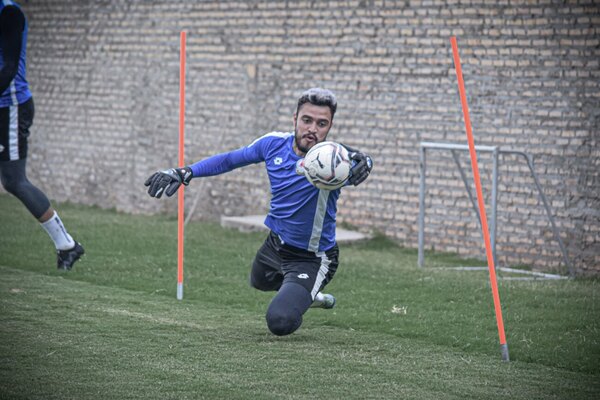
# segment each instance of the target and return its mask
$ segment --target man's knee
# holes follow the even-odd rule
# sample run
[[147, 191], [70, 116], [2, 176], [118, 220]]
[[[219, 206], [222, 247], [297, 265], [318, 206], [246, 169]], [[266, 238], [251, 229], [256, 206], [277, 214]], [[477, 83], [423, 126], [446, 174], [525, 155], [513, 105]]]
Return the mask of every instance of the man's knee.
[[302, 314], [296, 310], [292, 309], [288, 309], [286, 310], [281, 308], [270, 306], [266, 316], [268, 328], [274, 335], [281, 336], [288, 335], [296, 331], [300, 326], [302, 322]]
[[50, 203], [46, 195], [40, 190], [28, 181], [25, 172], [25, 159], [20, 160], [4, 163], [0, 169], [0, 181], [5, 190], [19, 199], [37, 220], [50, 208]]
[[24, 159], [6, 162], [2, 162], [0, 169], [0, 180], [2, 185], [6, 191], [14, 195], [16, 195], [23, 191], [25, 186], [30, 182], [27, 179], [25, 171], [26, 165]]
[[263, 291], [268, 291], [269, 289], [268, 287], [262, 279], [254, 274], [250, 274], [249, 282], [251, 287]]
[[0, 180], [3, 187], [6, 191], [14, 195], [20, 192], [21, 180], [17, 178], [17, 177], [7, 173], [2, 173], [0, 176]]
[[296, 283], [287, 283], [282, 285], [277, 294], [271, 302], [267, 311], [266, 319], [269, 330], [274, 334], [280, 336], [291, 334], [297, 330], [302, 323], [302, 317], [312, 302], [312, 298], [309, 292], [302, 286]]

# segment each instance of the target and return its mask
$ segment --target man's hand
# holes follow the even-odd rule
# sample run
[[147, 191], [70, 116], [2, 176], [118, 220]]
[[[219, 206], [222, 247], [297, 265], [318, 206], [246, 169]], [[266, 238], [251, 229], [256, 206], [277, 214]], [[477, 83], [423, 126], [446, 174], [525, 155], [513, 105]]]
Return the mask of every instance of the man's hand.
[[347, 182], [352, 185], [356, 186], [363, 182], [369, 175], [373, 167], [373, 162], [371, 157], [349, 146], [342, 144], [348, 151], [350, 159], [356, 163], [351, 169], [350, 177]]
[[181, 168], [173, 168], [166, 170], [156, 172], [145, 181], [144, 185], [149, 187], [148, 193], [151, 197], [160, 198], [164, 192], [169, 198], [177, 191], [181, 184], [188, 185], [193, 176], [192, 171], [190, 167], [185, 167]]
[[361, 152], [353, 152], [349, 154], [350, 159], [357, 162], [351, 169], [351, 174], [349, 180], [348, 179], [349, 184], [356, 186], [363, 182], [369, 175], [373, 167], [373, 162], [371, 157]]

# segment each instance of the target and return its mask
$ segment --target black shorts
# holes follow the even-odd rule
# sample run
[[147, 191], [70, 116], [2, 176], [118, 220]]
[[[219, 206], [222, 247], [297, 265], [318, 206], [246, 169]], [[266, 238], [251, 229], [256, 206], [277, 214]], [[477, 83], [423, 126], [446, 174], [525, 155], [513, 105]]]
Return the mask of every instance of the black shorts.
[[312, 252], [283, 244], [277, 234], [271, 232], [257, 253], [252, 266], [251, 281], [252, 285], [262, 290], [278, 290], [284, 282], [295, 282], [306, 288], [314, 300], [316, 294], [324, 288], [332, 279], [337, 269], [339, 252], [337, 244], [332, 248], [323, 252]]
[[34, 113], [34, 108], [33, 99], [31, 98], [23, 103], [18, 105], [0, 108], [0, 161], [13, 161], [26, 158], [27, 157], [29, 129], [33, 123]]

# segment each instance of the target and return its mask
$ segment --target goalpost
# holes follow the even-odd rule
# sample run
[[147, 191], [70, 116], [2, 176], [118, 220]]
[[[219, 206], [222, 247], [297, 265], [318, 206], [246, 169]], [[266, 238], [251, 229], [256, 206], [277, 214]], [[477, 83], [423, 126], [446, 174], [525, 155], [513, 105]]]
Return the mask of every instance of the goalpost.
[[[533, 156], [525, 152], [513, 150], [504, 150], [497, 146], [482, 146], [478, 145], [474, 147], [477, 152], [487, 152], [492, 153], [492, 178], [491, 207], [490, 238], [493, 256], [496, 265], [497, 258], [496, 251], [497, 211], [499, 164], [501, 155], [517, 155], [525, 159], [532, 178], [544, 207], [555, 238], [559, 245], [563, 260], [568, 270], [570, 276], [575, 275], [568, 258], [567, 251], [559, 234], [551, 209], [534, 168]], [[419, 152], [420, 178], [418, 227], [418, 267], [424, 267], [424, 246], [425, 236], [424, 231], [425, 221], [426, 168], [427, 152], [432, 150], [447, 151], [451, 152], [454, 162], [459, 172], [471, 204], [480, 224], [481, 219], [478, 207], [465, 172], [459, 161], [458, 152], [470, 150], [467, 145], [433, 142], [420, 142]]]

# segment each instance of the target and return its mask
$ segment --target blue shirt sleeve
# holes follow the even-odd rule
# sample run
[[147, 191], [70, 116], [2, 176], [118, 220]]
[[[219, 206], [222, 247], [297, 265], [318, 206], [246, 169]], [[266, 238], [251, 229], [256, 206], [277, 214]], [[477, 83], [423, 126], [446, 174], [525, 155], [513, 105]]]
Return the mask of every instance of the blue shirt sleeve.
[[0, 59], [3, 65], [0, 65], [0, 94], [5, 92], [8, 87], [17, 74], [19, 63], [19, 59], [21, 52], [23, 31], [25, 20], [24, 16], [21, 10], [14, 6], [5, 6], [0, 13], [0, 24], [2, 32], [0, 36], [0, 50], [1, 48]]
[[259, 139], [248, 146], [229, 152], [218, 154], [190, 165], [193, 173], [193, 177], [202, 177], [218, 175], [231, 171], [234, 169], [261, 162], [265, 160], [265, 140]]

